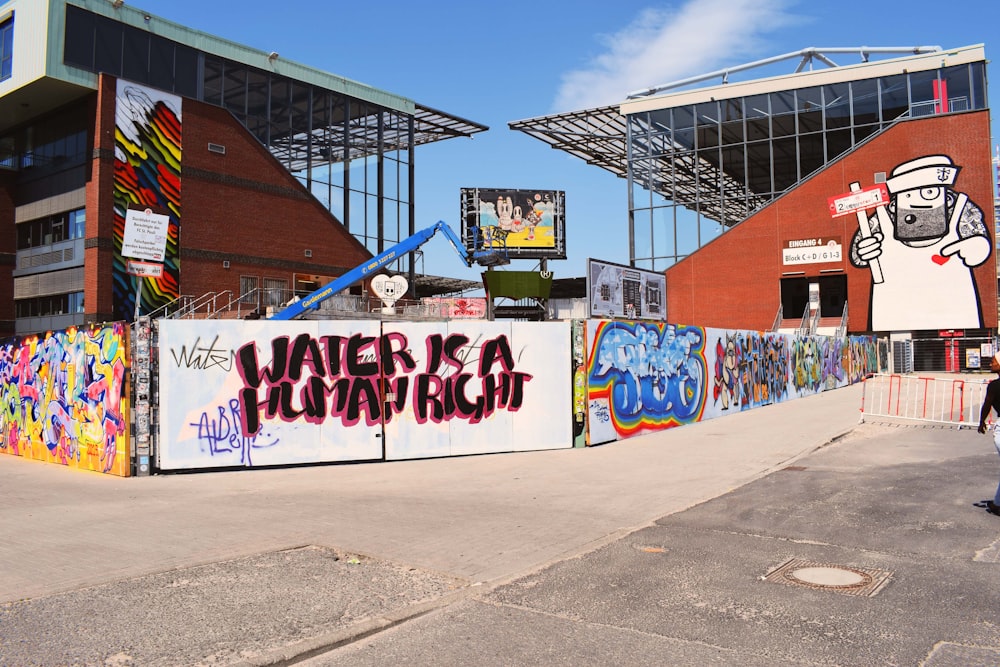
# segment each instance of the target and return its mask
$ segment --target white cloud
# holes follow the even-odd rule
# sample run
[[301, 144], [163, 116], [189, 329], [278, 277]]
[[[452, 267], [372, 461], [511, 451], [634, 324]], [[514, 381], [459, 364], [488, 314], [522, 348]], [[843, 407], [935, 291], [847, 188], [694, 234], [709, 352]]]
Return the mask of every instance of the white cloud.
[[564, 74], [552, 111], [578, 110], [622, 102], [629, 93], [755, 59], [778, 54], [760, 52], [767, 42], [765, 35], [787, 26], [793, 18], [784, 11], [788, 0], [689, 0], [676, 9], [646, 9], [629, 26], [605, 38], [605, 52], [594, 59], [587, 68]]

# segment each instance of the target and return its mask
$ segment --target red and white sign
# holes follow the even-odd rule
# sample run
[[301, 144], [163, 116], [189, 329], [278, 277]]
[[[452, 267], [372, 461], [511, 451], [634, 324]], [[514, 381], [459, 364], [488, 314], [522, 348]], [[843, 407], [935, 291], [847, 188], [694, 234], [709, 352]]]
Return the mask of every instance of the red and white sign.
[[127, 272], [131, 275], [143, 277], [151, 277], [158, 278], [162, 277], [163, 265], [158, 263], [144, 262], [129, 260], [127, 263]]
[[828, 206], [832, 217], [839, 217], [885, 205], [889, 204], [889, 194], [885, 184], [882, 183], [850, 193], [828, 198]]

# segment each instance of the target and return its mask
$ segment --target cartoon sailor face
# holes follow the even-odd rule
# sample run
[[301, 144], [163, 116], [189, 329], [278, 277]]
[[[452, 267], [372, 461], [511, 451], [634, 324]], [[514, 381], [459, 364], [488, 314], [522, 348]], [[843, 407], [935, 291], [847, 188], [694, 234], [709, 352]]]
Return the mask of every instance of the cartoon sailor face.
[[923, 157], [901, 164], [894, 169], [886, 185], [895, 202], [894, 238], [906, 245], [917, 247], [929, 245], [948, 233], [949, 223], [946, 207], [947, 190], [954, 184], [959, 168], [952, 163], [951, 159], [943, 155]]
[[930, 186], [898, 193], [896, 203], [896, 213], [895, 238], [903, 242], [921, 241], [941, 238], [948, 230], [948, 219], [945, 204], [946, 187]]

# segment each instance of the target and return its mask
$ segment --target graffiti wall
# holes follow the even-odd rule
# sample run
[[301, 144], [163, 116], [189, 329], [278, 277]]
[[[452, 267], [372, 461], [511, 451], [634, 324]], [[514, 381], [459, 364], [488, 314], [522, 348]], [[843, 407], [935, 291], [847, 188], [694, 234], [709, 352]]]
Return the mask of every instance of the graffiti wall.
[[161, 320], [160, 325], [160, 406], [157, 463], [160, 470], [410, 458], [565, 447], [572, 443], [569, 323], [528, 324], [467, 321], [382, 323], [378, 321], [193, 321]]
[[[134, 318], [137, 289], [141, 286], [140, 314], [148, 314], [179, 297], [179, 245], [181, 162], [181, 97], [119, 79], [117, 88], [114, 185], [115, 251], [113, 269], [113, 289], [115, 319], [130, 321]], [[126, 217], [129, 208], [169, 216], [162, 273], [159, 277], [130, 275], [127, 269], [127, 260], [122, 254]]]
[[878, 356], [874, 337], [835, 338], [823, 336], [799, 337], [776, 333], [718, 329], [649, 322], [587, 320], [588, 359], [587, 376], [589, 444], [598, 444], [708, 419], [816, 393], [857, 382], [878, 369]]
[[0, 346], [0, 452], [83, 469], [122, 476], [130, 475], [129, 429], [127, 325], [117, 322], [89, 329], [76, 328], [10, 341]]

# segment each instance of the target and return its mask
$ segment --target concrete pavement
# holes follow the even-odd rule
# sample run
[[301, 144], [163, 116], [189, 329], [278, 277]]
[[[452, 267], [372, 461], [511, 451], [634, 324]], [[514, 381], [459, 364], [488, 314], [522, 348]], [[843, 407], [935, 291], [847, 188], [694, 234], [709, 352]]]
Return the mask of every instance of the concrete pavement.
[[[673, 549], [661, 521], [702, 514], [740, 494], [734, 490], [790, 475], [783, 469], [852, 430], [858, 423], [861, 389], [856, 386], [602, 447], [437, 460], [167, 476], [122, 480], [0, 456], [0, 535], [0, 664], [283, 664], [373, 632], [371, 645], [360, 642], [313, 660], [383, 661], [385, 645], [419, 630], [428, 637], [480, 630], [475, 641], [451, 645], [431, 657], [419, 643], [401, 642], [410, 664], [456, 663], [495, 642], [509, 653], [475, 660], [485, 664], [548, 663], [513, 651], [532, 642], [501, 642], [503, 634], [549, 636], [544, 627], [571, 636], [598, 637], [586, 618], [587, 604], [571, 594], [575, 589], [605, 590], [608, 571], [636, 573], [615, 579], [632, 594], [642, 589], [639, 565]], [[766, 661], [766, 654], [738, 655], [706, 634], [698, 638], [601, 621], [606, 631], [644, 639], [619, 657], [633, 663], [648, 648], [671, 664], [698, 664], [708, 654]], [[979, 436], [949, 431], [977, 452], [977, 471], [989, 482], [996, 467]], [[552, 610], [511, 591], [548, 590], [549, 599], [575, 600], [579, 610]], [[564, 664], [603, 664], [616, 656], [582, 644], [580, 655], [564, 650]], [[593, 567], [589, 554], [622, 553], [639, 561]], [[648, 607], [651, 600], [618, 594], [624, 619], [630, 606]], [[978, 510], [972, 534], [1000, 526]], [[798, 530], [827, 520], [827, 514], [805, 512]], [[722, 516], [762, 510], [725, 504]], [[777, 534], [772, 544], [799, 538]], [[504, 626], [491, 612], [514, 621]], [[770, 490], [779, 499], [785, 484]], [[905, 437], [894, 449], [911, 447]], [[679, 571], [673, 562], [657, 566]]]

